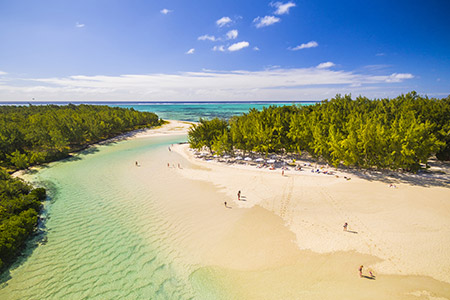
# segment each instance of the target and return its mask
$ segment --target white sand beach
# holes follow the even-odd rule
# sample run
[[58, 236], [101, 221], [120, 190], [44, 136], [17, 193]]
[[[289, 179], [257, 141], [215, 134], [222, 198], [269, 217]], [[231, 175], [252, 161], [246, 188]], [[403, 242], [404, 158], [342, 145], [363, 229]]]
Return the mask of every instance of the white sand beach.
[[[302, 171], [286, 170], [283, 177], [280, 170], [259, 169], [254, 166], [239, 164], [232, 165], [195, 158], [187, 144], [172, 146], [171, 160], [181, 162], [181, 168], [174, 167], [173, 172], [188, 179], [208, 183], [216, 188], [217, 200], [200, 200], [185, 207], [190, 215], [189, 220], [198, 224], [192, 227], [202, 232], [196, 239], [203, 246], [184, 249], [193, 256], [197, 255], [200, 263], [215, 267], [214, 272], [223, 272], [224, 284], [239, 284], [234, 288], [237, 294], [243, 293], [249, 298], [289, 298], [289, 294], [302, 295], [309, 299], [320, 299], [331, 297], [338, 299], [359, 295], [364, 299], [386, 298], [405, 299], [450, 299], [450, 189], [442, 181], [428, 178], [424, 184], [412, 184], [421, 180], [419, 176], [411, 176], [410, 180], [379, 176], [368, 179], [338, 170], [332, 175], [311, 173], [310, 167], [304, 167]], [[359, 277], [358, 270], [359, 265], [364, 265], [363, 274], [369, 276], [369, 270], [376, 276], [376, 281]], [[207, 227], [215, 222], [220, 223], [210, 232]], [[169, 128], [186, 129], [172, 123]], [[239, 189], [242, 194], [241, 201], [236, 200]], [[348, 231], [343, 231], [343, 225], [348, 222]], [[225, 200], [232, 209], [224, 208]], [[201, 207], [209, 213], [200, 214]], [[170, 130], [172, 134], [182, 131]], [[267, 279], [272, 284], [267, 287]]]

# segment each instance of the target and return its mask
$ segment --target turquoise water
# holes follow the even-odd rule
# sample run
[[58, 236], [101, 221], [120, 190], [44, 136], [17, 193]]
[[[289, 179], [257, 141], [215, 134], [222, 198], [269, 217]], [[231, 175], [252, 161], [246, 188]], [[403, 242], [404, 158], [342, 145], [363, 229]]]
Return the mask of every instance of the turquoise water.
[[303, 102], [299, 103], [287, 102], [261, 103], [245, 103], [186, 103], [176, 104], [172, 103], [158, 104], [123, 104], [119, 105], [111, 104], [108, 105], [126, 108], [133, 108], [139, 111], [144, 111], [155, 112], [160, 118], [168, 120], [177, 120], [197, 122], [200, 117], [208, 119], [216, 117], [227, 119], [234, 115], [239, 115], [247, 112], [253, 108], [260, 110], [264, 107], [275, 106], [294, 105], [310, 105], [316, 102]]

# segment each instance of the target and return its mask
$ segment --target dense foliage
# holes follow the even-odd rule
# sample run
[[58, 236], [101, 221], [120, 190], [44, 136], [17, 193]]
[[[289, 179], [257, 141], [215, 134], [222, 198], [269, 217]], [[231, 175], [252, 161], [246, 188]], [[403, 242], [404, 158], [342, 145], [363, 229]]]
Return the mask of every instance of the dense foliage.
[[336, 167], [340, 164], [362, 168], [383, 168], [397, 170], [417, 171], [421, 164], [426, 164], [431, 155], [436, 154], [437, 158], [443, 160], [450, 160], [450, 96], [442, 99], [431, 99], [419, 96], [413, 92], [393, 99], [370, 100], [364, 97], [359, 97], [354, 100], [349, 96], [342, 97], [338, 94], [335, 98], [310, 106], [286, 106], [265, 108], [261, 111], [253, 109], [241, 116], [236, 116], [227, 121], [216, 119], [210, 121], [201, 119], [198, 125], [191, 129], [188, 136], [191, 147], [198, 149], [205, 147], [218, 153], [231, 152], [237, 149], [246, 152], [250, 151], [268, 154], [272, 152], [307, 152], [313, 157], [322, 159]]
[[96, 142], [134, 129], [156, 125], [160, 122], [156, 114], [148, 112], [139, 112], [132, 109], [115, 108], [106, 106], [88, 105], [70, 105], [64, 106], [51, 105], [39, 106], [0, 106], [0, 166], [12, 169], [22, 169], [32, 165], [44, 163], [65, 157], [69, 152], [77, 150]]
[[29, 185], [18, 179], [14, 179], [5, 171], [0, 169], [0, 269], [5, 263], [9, 263], [15, 258], [28, 237], [32, 232], [37, 223], [38, 213], [40, 209], [42, 201], [45, 199], [46, 195], [45, 189], [41, 188], [32, 189]]

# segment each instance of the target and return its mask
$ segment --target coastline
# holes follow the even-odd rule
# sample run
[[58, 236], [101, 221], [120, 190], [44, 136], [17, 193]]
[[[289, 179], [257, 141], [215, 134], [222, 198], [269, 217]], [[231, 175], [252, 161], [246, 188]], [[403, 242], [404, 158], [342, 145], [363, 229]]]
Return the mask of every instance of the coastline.
[[[191, 273], [189, 277], [195, 289], [205, 289], [205, 280], [211, 280], [211, 290], [220, 291], [231, 298], [260, 299], [289, 299], [301, 297], [307, 299], [348, 299], [362, 294], [367, 299], [445, 299], [450, 296], [450, 287], [448, 283], [431, 278], [440, 276], [426, 274], [405, 268], [391, 271], [391, 262], [384, 257], [382, 252], [392, 248], [377, 231], [396, 224], [389, 221], [392, 215], [383, 215], [385, 224], [367, 224], [358, 220], [372, 219], [383, 211], [383, 207], [367, 205], [387, 192], [398, 195], [409, 187], [400, 183], [397, 189], [390, 189], [385, 183], [367, 182], [352, 175], [349, 181], [343, 179], [344, 173], [339, 178], [320, 174], [299, 174], [289, 170], [281, 177], [280, 170], [272, 171], [243, 165], [231, 166], [195, 159], [185, 144], [174, 144], [170, 150], [161, 149], [151, 157], [143, 155], [136, 158], [143, 167], [129, 170], [133, 184], [125, 189], [145, 189], [149, 181], [153, 181], [155, 172], [160, 175], [162, 184], [154, 192], [161, 200], [156, 207], [163, 207], [165, 222], [169, 227], [164, 233], [172, 245], [173, 259]], [[127, 139], [149, 138], [156, 136], [185, 135], [191, 124], [184, 122], [172, 121], [161, 127], [149, 129], [131, 136], [119, 137], [111, 142]], [[136, 218], [142, 222], [139, 231], [150, 241], [154, 240], [153, 232], [146, 231], [148, 218], [138, 209]], [[441, 237], [442, 246], [438, 247], [437, 260], [449, 253], [442, 231], [438, 230], [433, 238]], [[377, 276], [376, 280], [359, 278], [357, 269], [361, 263], [365, 265], [365, 275], [371, 267]], [[342, 213], [349, 209], [345, 221], [349, 221], [349, 230], [359, 232], [354, 234], [342, 231]], [[436, 211], [432, 210], [425, 217], [430, 232], [435, 229], [436, 220], [426, 219], [435, 215]], [[424, 258], [427, 262], [437, 245], [431, 239]], [[402, 203], [396, 203], [398, 213], [409, 203], [408, 196], [401, 193]], [[236, 201], [236, 190], [242, 190], [242, 196], [248, 201]], [[156, 171], [145, 167], [155, 160], [158, 167]], [[441, 211], [444, 224], [448, 218], [445, 205]], [[350, 202], [343, 200], [348, 194], [348, 190], [354, 195]], [[385, 233], [391, 239], [395, 230], [388, 229]], [[420, 210], [425, 203], [413, 202]], [[401, 253], [405, 255], [408, 263], [412, 253]], [[231, 209], [224, 208], [224, 201], [228, 202]], [[410, 234], [417, 226], [402, 234]], [[442, 191], [438, 189], [436, 197], [440, 197]], [[416, 238], [405, 241], [416, 243]], [[174, 165], [169, 168], [165, 164], [169, 162]], [[424, 243], [417, 248], [424, 250]], [[364, 198], [356, 201], [354, 196]], [[413, 195], [419, 191], [411, 189]], [[409, 244], [404, 248], [416, 247]], [[374, 191], [372, 184], [378, 186]]]

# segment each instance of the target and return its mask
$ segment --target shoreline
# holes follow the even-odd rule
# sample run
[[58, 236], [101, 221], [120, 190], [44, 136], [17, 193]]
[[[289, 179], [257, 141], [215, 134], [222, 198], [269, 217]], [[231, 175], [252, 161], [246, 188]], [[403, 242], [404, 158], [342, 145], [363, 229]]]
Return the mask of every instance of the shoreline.
[[188, 128], [193, 124], [192, 122], [173, 120], [165, 120], [167, 123], [155, 127], [139, 129], [134, 130], [124, 133], [118, 135], [114, 137], [108, 138], [98, 142], [90, 144], [76, 151], [68, 153], [68, 156], [64, 158], [39, 165], [35, 165], [31, 166], [26, 169], [17, 170], [9, 174], [13, 177], [16, 178], [16, 177], [20, 178], [28, 172], [38, 170], [49, 165], [49, 164], [64, 160], [69, 158], [90, 148], [94, 147], [131, 139], [136, 138], [144, 138], [154, 136], [181, 135], [187, 134]]

